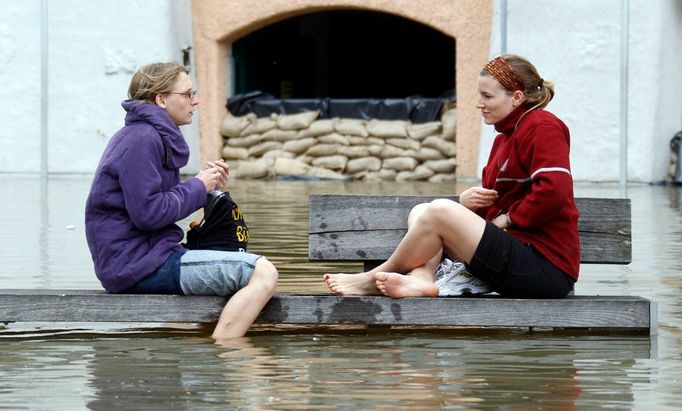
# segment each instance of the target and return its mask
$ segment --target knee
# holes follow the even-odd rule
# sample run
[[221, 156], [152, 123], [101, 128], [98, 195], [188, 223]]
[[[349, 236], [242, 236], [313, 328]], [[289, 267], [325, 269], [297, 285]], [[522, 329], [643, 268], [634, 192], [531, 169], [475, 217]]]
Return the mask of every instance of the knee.
[[275, 294], [274, 293], [278, 278], [278, 272], [275, 266], [268, 260], [264, 257], [260, 257], [256, 263], [250, 284], [256, 285], [262, 288], [264, 292], [271, 294]]
[[408, 227], [413, 225], [414, 222], [422, 215], [429, 205], [429, 203], [422, 203], [415, 205], [410, 211], [410, 212], [408, 216]]
[[465, 208], [457, 202], [446, 199], [436, 199], [427, 204], [427, 206], [422, 213], [423, 221], [425, 223], [430, 223], [438, 225], [456, 220], [461, 213]]

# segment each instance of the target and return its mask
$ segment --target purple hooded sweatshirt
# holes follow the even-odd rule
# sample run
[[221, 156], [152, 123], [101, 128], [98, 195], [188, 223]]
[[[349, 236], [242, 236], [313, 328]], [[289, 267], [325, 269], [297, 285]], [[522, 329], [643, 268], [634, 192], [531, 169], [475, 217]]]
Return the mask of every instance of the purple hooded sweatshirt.
[[179, 169], [188, 163], [189, 148], [180, 130], [171, 120], [165, 110], [155, 105], [133, 100], [126, 100], [121, 104], [127, 113], [124, 127], [113, 136], [103, 154], [95, 174], [85, 208], [85, 224], [87, 241], [93, 260], [97, 277], [108, 292], [116, 293], [125, 291], [153, 272], [164, 263], [173, 251], [181, 247], [183, 232], [175, 223], [201, 208], [208, 198], [203, 182], [196, 178], [180, 183]]

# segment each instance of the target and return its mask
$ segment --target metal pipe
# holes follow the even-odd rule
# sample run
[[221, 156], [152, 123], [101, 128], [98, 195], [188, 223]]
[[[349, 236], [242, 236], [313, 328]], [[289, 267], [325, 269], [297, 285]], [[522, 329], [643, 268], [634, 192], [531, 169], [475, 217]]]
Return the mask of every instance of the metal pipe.
[[47, 181], [48, 165], [48, 125], [49, 119], [48, 102], [49, 98], [48, 89], [48, 0], [42, 0], [41, 3], [41, 90], [41, 129], [40, 152], [40, 174], [43, 185]]
[[500, 3], [501, 10], [500, 11], [500, 54], [506, 54], [507, 52], [507, 0], [501, 0]]
[[621, 85], [620, 90], [621, 94], [620, 99], [621, 103], [620, 110], [620, 146], [619, 179], [619, 187], [622, 197], [627, 197], [628, 161], [628, 80], [629, 24], [629, 0], [621, 0]]

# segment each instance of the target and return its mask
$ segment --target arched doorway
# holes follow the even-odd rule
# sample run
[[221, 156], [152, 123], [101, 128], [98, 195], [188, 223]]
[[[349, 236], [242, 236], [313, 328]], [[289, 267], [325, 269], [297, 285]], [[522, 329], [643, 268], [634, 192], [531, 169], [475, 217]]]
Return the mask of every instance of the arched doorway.
[[258, 90], [281, 99], [338, 98], [402, 98], [410, 96], [439, 97], [450, 94], [455, 89], [455, 39], [423, 24], [397, 16], [383, 13], [352, 10], [335, 10], [297, 16], [266, 26], [235, 41], [231, 47], [233, 94], [241, 94]]
[[491, 28], [494, 0], [425, 0], [418, 3], [411, 2], [376, 0], [272, 0], [265, 2], [245, 2], [241, 0], [203, 0], [192, 2], [194, 51], [195, 55], [197, 87], [201, 90], [201, 106], [199, 114], [202, 159], [206, 161], [219, 158], [223, 141], [219, 131], [225, 112], [225, 105], [234, 68], [228, 66], [228, 50], [232, 43], [252, 32], [292, 17], [331, 10], [357, 10], [365, 12], [379, 12], [402, 17], [431, 27], [456, 40], [455, 84], [459, 86], [457, 96], [457, 177], [475, 177], [481, 126], [480, 116], [475, 109], [477, 97], [475, 85], [480, 69], [489, 58]]

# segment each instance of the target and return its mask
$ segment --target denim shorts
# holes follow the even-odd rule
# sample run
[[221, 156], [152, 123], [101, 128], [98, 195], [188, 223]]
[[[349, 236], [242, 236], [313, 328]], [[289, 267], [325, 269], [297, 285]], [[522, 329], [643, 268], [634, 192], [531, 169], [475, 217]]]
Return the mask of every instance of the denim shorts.
[[240, 252], [205, 250], [187, 250], [180, 259], [180, 267], [179, 282], [183, 295], [214, 295], [227, 296], [232, 295], [248, 284], [255, 268], [256, 262], [261, 256], [256, 254]]
[[499, 228], [490, 222], [486, 222], [486, 226], [482, 238], [470, 263], [466, 265], [468, 271], [477, 278], [489, 283], [496, 292], [505, 297], [520, 298], [563, 298], [573, 291], [574, 280], [550, 263], [531, 246], [520, 242], [505, 231]]
[[181, 258], [186, 251], [183, 247], [174, 250], [164, 263], [152, 273], [144, 278], [134, 286], [125, 291], [125, 293], [140, 294], [183, 294], [180, 283], [180, 262]]

